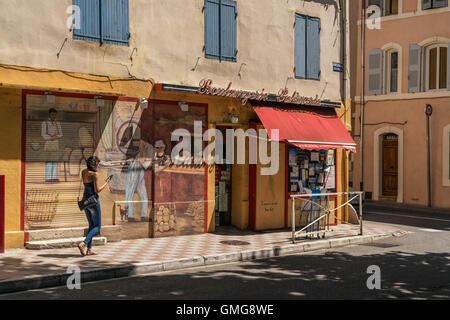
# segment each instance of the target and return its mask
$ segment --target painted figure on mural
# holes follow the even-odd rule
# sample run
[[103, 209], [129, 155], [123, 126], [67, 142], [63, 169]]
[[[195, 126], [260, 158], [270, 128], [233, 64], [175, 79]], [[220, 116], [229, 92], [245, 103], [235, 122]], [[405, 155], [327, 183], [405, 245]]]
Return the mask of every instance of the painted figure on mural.
[[52, 107], [49, 111], [49, 119], [41, 123], [41, 135], [45, 141], [44, 150], [47, 155], [47, 159], [45, 167], [45, 182], [58, 182], [57, 173], [59, 149], [59, 140], [62, 139], [63, 135], [60, 123], [56, 120], [57, 114], [57, 110]]
[[154, 159], [155, 161], [155, 171], [160, 171], [162, 170], [171, 163], [170, 158], [169, 156], [165, 154], [165, 152], [166, 146], [163, 140], [160, 140], [156, 141], [155, 146], [156, 151]]
[[[148, 198], [147, 189], [145, 183], [145, 171], [151, 166], [154, 155], [154, 149], [152, 145], [146, 141], [142, 140], [140, 142], [139, 151], [131, 161], [128, 167], [126, 182], [126, 191], [125, 200], [127, 201], [126, 210], [129, 222], [149, 221], [148, 212]], [[137, 193], [140, 201], [140, 220], [134, 217], [134, 207], [133, 198], [135, 193]]]

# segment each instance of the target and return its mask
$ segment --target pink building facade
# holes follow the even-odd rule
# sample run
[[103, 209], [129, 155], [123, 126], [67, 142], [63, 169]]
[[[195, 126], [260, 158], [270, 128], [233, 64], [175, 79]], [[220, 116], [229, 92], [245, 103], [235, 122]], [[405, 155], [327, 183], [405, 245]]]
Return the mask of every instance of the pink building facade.
[[[391, 200], [396, 202], [445, 208], [450, 206], [450, 49], [450, 8], [447, 0], [366, 0], [365, 44], [364, 61], [362, 57], [361, 16], [362, 1], [358, 1], [358, 12], [352, 24], [359, 32], [354, 32], [357, 51], [352, 56], [352, 72], [357, 77], [352, 88], [354, 114], [354, 138], [358, 145], [358, 150], [353, 160], [352, 184], [357, 189], [362, 186], [367, 198], [375, 200]], [[430, 156], [429, 168], [430, 174], [428, 179], [427, 152], [427, 117], [425, 110], [427, 105], [432, 106], [432, 113], [429, 118]], [[364, 95], [361, 87], [364, 83]], [[362, 68], [364, 63], [364, 79]]]

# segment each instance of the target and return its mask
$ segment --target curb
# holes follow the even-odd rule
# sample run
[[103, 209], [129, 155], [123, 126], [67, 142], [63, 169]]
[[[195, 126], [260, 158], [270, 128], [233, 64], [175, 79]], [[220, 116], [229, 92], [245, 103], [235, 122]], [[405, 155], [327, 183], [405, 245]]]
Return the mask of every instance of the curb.
[[[127, 265], [101, 269], [97, 269], [81, 272], [81, 282], [83, 283], [118, 278], [141, 275], [145, 275], [158, 272], [178, 270], [196, 267], [225, 264], [234, 262], [245, 261], [290, 255], [319, 250], [368, 243], [390, 237], [399, 236], [398, 232], [382, 234], [357, 236], [326, 240], [320, 240], [312, 242], [301, 243], [275, 247], [212, 255], [198, 256], [157, 262], [143, 263], [135, 263]], [[73, 274], [54, 274], [56, 275], [35, 276], [28, 278], [13, 280], [0, 281], [0, 294], [62, 286], [66, 286], [68, 278]]]

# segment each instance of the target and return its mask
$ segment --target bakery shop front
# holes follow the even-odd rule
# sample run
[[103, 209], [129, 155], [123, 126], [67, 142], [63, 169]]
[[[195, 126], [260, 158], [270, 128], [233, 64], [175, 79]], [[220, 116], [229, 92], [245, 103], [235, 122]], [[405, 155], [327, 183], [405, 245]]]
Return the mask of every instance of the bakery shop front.
[[[338, 102], [322, 101], [316, 97], [303, 97], [297, 92], [290, 93], [287, 89], [282, 89], [276, 94], [270, 94], [263, 90], [253, 91], [233, 89], [232, 83], [222, 87], [216, 87], [211, 79], [202, 79], [197, 87], [191, 87], [167, 84], [156, 84], [150, 102], [153, 97], [158, 104], [164, 101], [178, 108], [184, 106], [186, 110], [191, 110], [190, 106], [201, 105], [205, 107], [207, 122], [203, 127], [203, 147], [213, 146], [214, 151], [208, 156], [208, 152], [203, 152], [205, 159], [213, 157], [213, 162], [203, 162], [204, 184], [198, 179], [196, 188], [203, 186], [205, 191], [203, 205], [198, 204], [204, 214], [203, 220], [204, 232], [212, 232], [223, 226], [231, 225], [240, 229], [267, 230], [288, 228], [291, 224], [289, 196], [294, 193], [307, 193], [311, 190], [320, 188], [321, 192], [348, 192], [348, 153], [355, 151], [356, 146], [347, 129], [336, 112], [342, 105]], [[337, 206], [345, 200], [336, 196], [331, 200], [330, 207]], [[346, 220], [345, 208], [337, 211], [339, 219]], [[158, 182], [155, 187], [155, 195], [160, 193]], [[188, 165], [187, 161], [186, 169], [195, 166], [194, 161]], [[192, 132], [192, 146], [196, 136]], [[221, 138], [224, 143], [216, 144]], [[178, 184], [172, 182], [172, 189]], [[332, 224], [339, 222], [331, 219]], [[191, 111], [185, 111], [186, 116]], [[222, 156], [216, 157], [216, 152]]]

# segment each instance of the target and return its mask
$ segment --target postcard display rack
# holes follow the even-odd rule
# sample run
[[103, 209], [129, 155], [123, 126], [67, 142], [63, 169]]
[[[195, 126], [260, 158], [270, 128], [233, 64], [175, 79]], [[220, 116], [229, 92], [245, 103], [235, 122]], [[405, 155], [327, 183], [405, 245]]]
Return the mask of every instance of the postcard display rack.
[[[335, 151], [331, 149], [329, 150], [307, 150], [291, 147], [289, 150], [288, 164], [289, 172], [288, 193], [312, 193], [335, 192]], [[312, 197], [311, 201], [305, 201], [302, 205], [300, 215], [299, 224], [304, 225], [308, 224], [316, 219], [320, 216], [324, 209], [329, 209], [329, 201], [328, 197]], [[325, 230], [328, 224], [328, 219], [323, 219], [318, 223], [314, 224], [306, 231], [319, 237], [321, 233], [325, 237]]]

